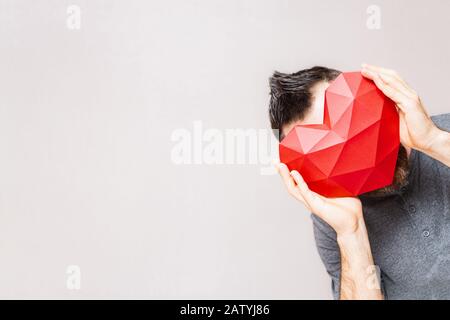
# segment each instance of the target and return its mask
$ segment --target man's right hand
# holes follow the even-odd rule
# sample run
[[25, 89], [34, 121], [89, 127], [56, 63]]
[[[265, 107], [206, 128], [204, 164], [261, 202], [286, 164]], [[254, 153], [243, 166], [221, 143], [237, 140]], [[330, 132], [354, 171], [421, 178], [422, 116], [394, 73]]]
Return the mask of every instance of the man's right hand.
[[296, 171], [289, 172], [289, 170], [285, 164], [279, 163], [277, 168], [290, 194], [301, 202], [311, 211], [331, 226], [336, 232], [336, 240], [340, 250], [341, 267], [340, 280], [340, 299], [384, 299], [378, 282], [377, 286], [369, 285], [368, 279], [374, 264], [367, 232], [363, 217], [362, 206], [361, 201], [357, 198], [326, 198], [310, 190], [300, 174]]
[[341, 236], [357, 232], [363, 222], [362, 206], [360, 200], [352, 197], [336, 198], [327, 198], [316, 193], [310, 190], [300, 174], [296, 171], [289, 172], [288, 167], [282, 163], [278, 163], [277, 169], [289, 193], [295, 198], [304, 204], [308, 210], [315, 214], [330, 225], [336, 231], [337, 235]]

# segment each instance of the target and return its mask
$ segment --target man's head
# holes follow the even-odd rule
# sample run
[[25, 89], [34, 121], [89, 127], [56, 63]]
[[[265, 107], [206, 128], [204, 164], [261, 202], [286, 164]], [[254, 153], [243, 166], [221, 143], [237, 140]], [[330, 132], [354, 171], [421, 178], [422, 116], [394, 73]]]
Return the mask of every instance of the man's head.
[[272, 129], [276, 129], [280, 130], [280, 141], [296, 124], [305, 124], [322, 123], [323, 117], [323, 103], [325, 90], [330, 82], [337, 78], [341, 72], [331, 69], [323, 67], [315, 67], [290, 74], [286, 74], [278, 72], [274, 73], [270, 80], [271, 95], [269, 112]]
[[[279, 139], [281, 140], [289, 133], [291, 129], [297, 125], [306, 124], [320, 124], [323, 122], [324, 102], [325, 91], [331, 82], [339, 76], [341, 72], [336, 70], [323, 67], [317, 66], [310, 69], [306, 69], [292, 74], [288, 74], [275, 72], [270, 79], [270, 101], [269, 114], [272, 129], [280, 131]], [[366, 195], [384, 195], [392, 192], [399, 187], [405, 185], [407, 181], [408, 165], [408, 158], [407, 153], [404, 147], [400, 146], [399, 152], [393, 185], [367, 193]]]

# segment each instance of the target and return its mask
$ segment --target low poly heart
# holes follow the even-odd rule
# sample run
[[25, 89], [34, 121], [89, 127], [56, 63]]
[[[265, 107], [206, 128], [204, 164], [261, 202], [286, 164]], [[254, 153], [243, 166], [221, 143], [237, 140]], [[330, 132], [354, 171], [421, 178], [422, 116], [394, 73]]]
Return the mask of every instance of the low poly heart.
[[325, 91], [324, 110], [324, 119], [322, 124], [304, 125], [296, 125], [279, 144], [280, 161], [286, 164], [290, 170], [297, 170], [303, 177], [310, 189], [326, 197], [340, 197], [355, 196], [384, 187], [391, 184], [393, 180], [400, 142], [399, 135], [399, 116], [394, 102], [385, 96], [376, 86], [374, 82], [363, 77], [360, 72], [341, 73]]

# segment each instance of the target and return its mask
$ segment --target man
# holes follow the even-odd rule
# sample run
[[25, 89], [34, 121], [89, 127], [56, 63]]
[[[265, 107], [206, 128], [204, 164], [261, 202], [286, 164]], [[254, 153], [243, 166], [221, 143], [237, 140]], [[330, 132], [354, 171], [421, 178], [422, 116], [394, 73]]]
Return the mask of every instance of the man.
[[[331, 278], [334, 297], [344, 299], [450, 299], [450, 168], [450, 113], [430, 118], [418, 96], [395, 71], [363, 64], [362, 74], [373, 81], [382, 92], [396, 103], [400, 118], [400, 137], [401, 143], [394, 181], [391, 186], [353, 198], [326, 198], [310, 190], [299, 173], [295, 171], [290, 172], [284, 163], [276, 166], [290, 194], [306, 206], [312, 215], [316, 244], [321, 258]], [[324, 90], [341, 72], [319, 66], [293, 74], [275, 73], [270, 81], [271, 88], [270, 117], [272, 128], [280, 129], [280, 140], [297, 124], [321, 123], [323, 119]], [[379, 277], [373, 275], [375, 269], [379, 271]]]

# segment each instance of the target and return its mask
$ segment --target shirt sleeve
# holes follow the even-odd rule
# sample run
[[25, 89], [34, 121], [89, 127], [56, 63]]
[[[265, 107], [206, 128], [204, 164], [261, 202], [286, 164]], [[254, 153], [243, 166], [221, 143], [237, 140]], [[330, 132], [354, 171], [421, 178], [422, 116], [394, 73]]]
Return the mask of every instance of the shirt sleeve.
[[316, 245], [320, 257], [331, 279], [331, 288], [334, 299], [338, 300], [340, 293], [340, 283], [341, 263], [339, 247], [338, 246], [335, 232], [325, 221], [313, 214], [310, 215], [313, 222], [313, 228]]
[[437, 125], [436, 126], [445, 131], [449, 132], [450, 130], [450, 113], [445, 113], [447, 114], [442, 114], [434, 116], [431, 117], [433, 122]]

